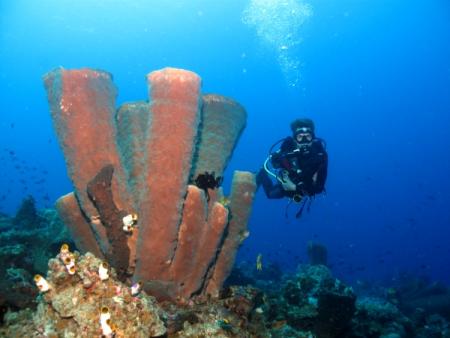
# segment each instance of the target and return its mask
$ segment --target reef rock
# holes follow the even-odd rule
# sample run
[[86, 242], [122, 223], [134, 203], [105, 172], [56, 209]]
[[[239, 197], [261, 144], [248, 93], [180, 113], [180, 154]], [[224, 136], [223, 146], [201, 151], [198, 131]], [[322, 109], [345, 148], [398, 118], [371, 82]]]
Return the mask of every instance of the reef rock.
[[[5, 318], [6, 325], [0, 329], [0, 336], [11, 337], [99, 337], [103, 335], [107, 337], [156, 337], [164, 335], [166, 331], [164, 324], [160, 317], [164, 315], [163, 311], [159, 308], [154, 299], [142, 292], [136, 295], [132, 294], [130, 287], [118, 281], [116, 273], [113, 269], [109, 270], [109, 278], [101, 280], [99, 276], [99, 266], [104, 262], [89, 253], [79, 256], [75, 253], [75, 273], [71, 275], [63, 262], [64, 258], [61, 252], [57, 258], [49, 260], [49, 270], [46, 279], [50, 290], [42, 292], [39, 297], [37, 310], [33, 313], [29, 310], [25, 310], [18, 313], [6, 313]], [[111, 328], [111, 333], [104, 332], [101, 323], [102, 314], [106, 313], [109, 318], [107, 325]]]
[[398, 308], [393, 304], [381, 298], [366, 297], [357, 300], [355, 315], [352, 322], [352, 337], [407, 337], [411, 336], [412, 330], [412, 322], [400, 312]]
[[308, 336], [309, 332], [316, 337], [343, 337], [349, 331], [352, 317], [355, 311], [355, 305], [356, 297], [352, 289], [333, 277], [329, 269], [323, 265], [304, 265], [296, 276], [285, 281], [281, 288], [282, 296], [275, 294], [271, 295], [268, 308], [268, 321], [272, 322], [272, 331], [275, 336], [280, 336], [281, 332], [296, 330], [299, 337]]
[[138, 291], [118, 280], [116, 271], [108, 266], [105, 271], [105, 262], [88, 253], [84, 255], [68, 251], [66, 246], [62, 246], [60, 254], [48, 262], [49, 270], [45, 278], [41, 276], [35, 277], [35, 289], [40, 291], [37, 301], [37, 308], [34, 312], [29, 308], [16, 312], [10, 310], [5, 314], [3, 326], [0, 327], [0, 337], [101, 337], [110, 338], [131, 337], [136, 338], [164, 336], [169, 338], [186, 337], [262, 337], [270, 337], [260, 307], [263, 302], [263, 294], [257, 289], [250, 287], [234, 287], [226, 288], [219, 298], [206, 296], [198, 296], [183, 302], [174, 302], [166, 301], [157, 303], [155, 298], [146, 294], [142, 288]]
[[266, 327], [266, 323], [260, 307], [263, 302], [263, 294], [258, 290], [249, 286], [245, 287], [235, 287], [225, 288], [220, 298], [202, 297], [198, 297], [191, 300], [185, 304], [170, 304], [165, 303], [164, 309], [167, 314], [168, 337], [233, 337], [246, 338], [254, 337], [269, 338], [270, 334]]
[[450, 323], [444, 318], [438, 314], [434, 314], [423, 318], [423, 322], [419, 322], [421, 325], [417, 328], [415, 333], [415, 337], [420, 338], [439, 337], [446, 338], [450, 338]]
[[0, 233], [0, 308], [10, 308], [17, 309], [29, 306], [35, 306], [34, 301], [36, 294], [36, 287], [30, 283], [33, 275], [37, 273], [44, 274], [47, 270], [47, 264], [54, 252], [63, 242], [70, 242], [70, 235], [54, 209], [35, 210], [32, 199], [27, 198], [22, 205], [15, 217], [2, 217], [0, 221], [2, 225]]

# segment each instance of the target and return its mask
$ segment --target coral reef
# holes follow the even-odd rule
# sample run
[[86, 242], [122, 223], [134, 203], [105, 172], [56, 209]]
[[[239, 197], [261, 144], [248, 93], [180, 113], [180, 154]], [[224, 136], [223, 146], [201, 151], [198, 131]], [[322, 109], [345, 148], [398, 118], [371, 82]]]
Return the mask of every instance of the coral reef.
[[356, 312], [352, 322], [352, 336], [357, 337], [407, 337], [412, 335], [412, 323], [407, 317], [403, 315], [395, 305], [381, 298], [367, 297], [363, 297], [356, 302]]
[[14, 217], [3, 216], [0, 220], [0, 300], [0, 307], [7, 307], [15, 309], [33, 306], [36, 293], [36, 289], [31, 283], [33, 274], [46, 272], [48, 261], [57, 247], [64, 242], [70, 242], [70, 236], [67, 229], [59, 218], [55, 210], [47, 209], [36, 211], [32, 198], [27, 197]]
[[[47, 277], [35, 276], [35, 282], [40, 291], [37, 308], [34, 312], [28, 309], [17, 312], [8, 311], [5, 316], [5, 325], [0, 328], [0, 336], [11, 337], [137, 337], [250, 337], [270, 337], [261, 316], [259, 318], [257, 305], [262, 303], [262, 292], [250, 287], [234, 287], [227, 289], [226, 294], [222, 294], [220, 299], [208, 297], [197, 297], [184, 303], [163, 302], [158, 304], [154, 297], [148, 295], [142, 290], [135, 289], [124, 284], [118, 280], [116, 270], [109, 268], [105, 279], [101, 272], [105, 263], [90, 253], [81, 256], [78, 252], [70, 252], [67, 246], [63, 245], [59, 254], [48, 262], [49, 269]], [[67, 267], [67, 257], [73, 257], [73, 271]]]
[[423, 309], [419, 307], [415, 309], [414, 313], [407, 317], [397, 306], [387, 299], [375, 297], [361, 297], [356, 304], [356, 313], [352, 320], [352, 328], [350, 337], [412, 337], [424, 338], [427, 337], [437, 337], [441, 338], [450, 337], [450, 326], [448, 321], [443, 317], [437, 313], [429, 314]]
[[[254, 268], [254, 264], [250, 264], [243, 262], [236, 266], [227, 283], [256, 285], [262, 289], [262, 300], [251, 314], [254, 318], [258, 311], [262, 321], [269, 330], [271, 337], [345, 337], [350, 338], [367, 337], [371, 338], [380, 337], [386, 338], [401, 337], [450, 337], [450, 325], [444, 316], [449, 306], [441, 314], [435, 313], [430, 313], [430, 307], [423, 308], [416, 308], [413, 313], [406, 315], [399, 307], [399, 295], [395, 293], [393, 288], [381, 290], [378, 286], [372, 289], [372, 293], [379, 293], [379, 296], [357, 296], [353, 290], [331, 275], [331, 271], [323, 265], [309, 265], [301, 266], [298, 273], [293, 275], [287, 274], [268, 279]], [[428, 286], [429, 300], [434, 302], [434, 296], [429, 291], [438, 289], [435, 283]], [[273, 273], [272, 269], [268, 270], [267, 275]], [[425, 298], [422, 293], [421, 301], [425, 302]], [[403, 297], [402, 302], [408, 301]], [[431, 306], [435, 310], [439, 309]]]
[[277, 336], [283, 336], [279, 331], [284, 332], [286, 325], [299, 332], [299, 336], [311, 334], [317, 337], [341, 337], [348, 333], [350, 329], [351, 320], [355, 311], [356, 296], [351, 288], [346, 286], [336, 278], [332, 277], [330, 270], [322, 265], [305, 265], [293, 279], [287, 279], [281, 287], [281, 297], [277, 293], [269, 295], [267, 310], [268, 315], [267, 320], [274, 323], [272, 331]]
[[169, 338], [188, 337], [330, 337], [356, 338], [361, 337], [406, 337], [450, 337], [449, 322], [439, 314], [428, 314], [426, 310], [418, 308], [407, 318], [394, 303], [398, 303], [389, 290], [382, 291], [383, 296], [365, 296], [357, 298], [353, 290], [331, 275], [331, 271], [323, 265], [302, 265], [296, 274], [282, 274], [275, 265], [266, 264], [267, 273], [263, 274], [252, 265], [240, 264], [231, 275], [232, 279], [226, 282], [249, 282], [263, 287], [264, 291], [251, 285], [241, 286], [226, 285], [217, 297], [201, 294], [191, 298], [174, 301], [159, 301], [147, 294], [140, 283], [131, 286], [121, 282], [116, 271], [104, 261], [89, 253], [83, 255], [71, 251], [68, 245], [63, 244], [56, 258], [50, 259], [48, 264], [49, 270], [46, 276], [36, 275], [32, 286], [29, 274], [24, 278], [35, 294], [39, 292], [36, 311], [26, 308], [16, 313], [1, 306], [4, 323], [0, 328], [0, 336], [11, 337], [91, 337], [95, 336], [114, 337], [146, 337], [162, 335]]
[[[249, 218], [256, 187], [253, 174], [246, 172], [234, 172], [229, 203], [224, 204], [221, 189], [209, 189], [195, 186], [199, 176], [210, 172], [219, 183], [246, 122], [246, 112], [237, 102], [219, 95], [200, 95], [200, 78], [194, 73], [179, 69], [167, 68], [150, 73], [147, 77], [149, 88], [149, 102], [127, 103], [116, 109], [115, 104], [116, 91], [109, 73], [90, 69], [70, 70], [59, 68], [44, 76], [52, 118], [66, 161], [69, 176], [73, 183], [75, 191], [58, 199], [57, 209], [70, 230], [77, 246], [83, 252], [91, 252], [106, 259], [116, 270], [121, 281], [142, 281], [145, 289], [160, 299], [187, 299], [195, 295], [206, 294], [217, 296], [231, 270]], [[135, 221], [129, 224], [123, 222], [133, 215]]]
[[[97, 336], [114, 337], [155, 337], [162, 336], [167, 331], [160, 317], [163, 313], [152, 297], [142, 294], [133, 296], [130, 288], [117, 280], [115, 271], [111, 269], [109, 278], [105, 280], [99, 279], [98, 271], [102, 261], [89, 253], [76, 257], [76, 271], [73, 275], [67, 271], [62, 251], [58, 257], [49, 261], [49, 271], [46, 280], [49, 286], [49, 290], [43, 291], [39, 297], [38, 306], [34, 313], [29, 312], [22, 316], [16, 314], [6, 315], [6, 323], [8, 324], [0, 334], [10, 337], [14, 336], [29, 337], [93, 337]], [[102, 316], [107, 318], [102, 322]], [[109, 327], [112, 332], [108, 333]]]
[[167, 304], [164, 308], [168, 316], [167, 324], [169, 337], [262, 337], [270, 337], [268, 330], [266, 329], [264, 319], [259, 312], [263, 294], [257, 289], [250, 287], [235, 287], [227, 288], [221, 293], [220, 298], [200, 297], [183, 305]]
[[428, 316], [424, 317], [420, 321], [416, 321], [416, 326], [415, 337], [422, 338], [434, 337], [445, 338], [450, 338], [450, 323], [444, 318], [438, 314], [433, 314]]
[[405, 275], [399, 278], [396, 286], [392, 290], [393, 292], [392, 299], [397, 302], [400, 309], [406, 314], [410, 316], [415, 314], [417, 308], [421, 308], [427, 316], [438, 313], [448, 321], [450, 321], [450, 288], [438, 282], [431, 282], [425, 278], [421, 278]]

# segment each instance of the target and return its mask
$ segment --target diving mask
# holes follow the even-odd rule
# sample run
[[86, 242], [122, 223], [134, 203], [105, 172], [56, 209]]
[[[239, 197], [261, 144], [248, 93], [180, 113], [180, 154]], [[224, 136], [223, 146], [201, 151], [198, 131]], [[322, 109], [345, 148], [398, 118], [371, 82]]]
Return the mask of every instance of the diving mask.
[[295, 134], [295, 138], [298, 143], [308, 143], [312, 141], [313, 137], [312, 132], [310, 128], [303, 127], [301, 128], [296, 129]]

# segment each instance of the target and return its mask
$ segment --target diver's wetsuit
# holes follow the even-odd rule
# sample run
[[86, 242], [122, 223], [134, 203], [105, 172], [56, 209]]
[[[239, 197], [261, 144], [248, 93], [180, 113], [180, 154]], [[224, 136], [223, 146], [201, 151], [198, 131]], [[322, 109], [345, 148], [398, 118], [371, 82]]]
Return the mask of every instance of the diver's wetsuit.
[[[327, 175], [328, 157], [324, 143], [320, 138], [314, 138], [309, 145], [298, 146], [292, 137], [288, 137], [283, 142], [279, 150], [272, 155], [272, 166], [276, 169], [287, 170], [291, 181], [296, 185], [296, 191], [285, 191], [278, 181], [275, 185], [263, 167], [257, 175], [256, 180], [259, 187], [260, 183], [269, 199], [277, 199], [285, 197], [291, 198], [295, 195], [305, 196], [306, 195], [311, 196], [323, 192]], [[317, 177], [314, 183], [313, 176], [317, 172]]]

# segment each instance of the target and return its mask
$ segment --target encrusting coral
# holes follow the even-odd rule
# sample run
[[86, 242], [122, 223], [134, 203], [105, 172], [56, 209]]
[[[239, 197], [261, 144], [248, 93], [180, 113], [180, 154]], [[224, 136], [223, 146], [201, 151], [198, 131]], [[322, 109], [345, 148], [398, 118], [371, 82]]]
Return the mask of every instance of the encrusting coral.
[[[155, 298], [146, 294], [139, 283], [130, 287], [118, 280], [116, 271], [102, 260], [89, 253], [82, 255], [78, 251], [72, 252], [65, 243], [61, 248], [59, 254], [48, 262], [49, 270], [46, 276], [36, 275], [34, 279], [35, 287], [40, 292], [37, 301], [37, 308], [34, 312], [29, 308], [17, 312], [9, 311], [5, 314], [4, 325], [0, 327], [0, 337], [100, 337], [109, 338], [134, 337], [223, 337], [269, 337], [262, 318], [257, 310], [257, 305], [261, 303], [262, 296], [259, 291], [251, 287], [231, 287], [220, 299], [208, 297], [196, 297], [183, 303], [157, 302]], [[67, 266], [68, 261], [74, 262], [69, 269]]]
[[[98, 271], [103, 262], [90, 253], [82, 255], [61, 250], [57, 257], [49, 261], [49, 270], [46, 278], [36, 274], [35, 281], [41, 293], [39, 297], [37, 310], [32, 314], [27, 310], [19, 314], [15, 313], [6, 314], [6, 325], [0, 335], [28, 337], [100, 337], [156, 337], [165, 334], [166, 329], [160, 317], [163, 313], [153, 298], [143, 293], [133, 296], [131, 288], [119, 281], [113, 268], [109, 272], [110, 278], [103, 280], [99, 276]], [[68, 255], [74, 257], [75, 265], [73, 274], [69, 272], [65, 264], [65, 260]]]
[[[220, 182], [228, 162], [246, 123], [246, 113], [242, 106], [230, 99], [219, 95], [201, 95], [199, 75], [182, 69], [167, 68], [150, 73], [147, 77], [149, 88], [149, 102], [127, 103], [116, 109], [115, 102], [116, 92], [111, 75], [105, 72], [91, 69], [69, 70], [59, 68], [45, 75], [44, 79], [54, 124], [66, 161], [69, 176], [73, 183], [75, 191], [58, 199], [57, 208], [62, 218], [71, 230], [76, 246], [83, 252], [92, 252], [98, 257], [105, 258], [116, 270], [121, 281], [142, 282], [143, 288], [160, 299], [188, 299], [195, 295], [206, 294], [217, 296], [231, 270], [249, 218], [256, 188], [254, 176], [251, 172], [234, 172], [230, 201], [224, 206], [221, 188], [210, 189], [196, 186], [199, 175], [211, 174], [215, 183]], [[128, 223], [133, 214], [135, 220]]]

